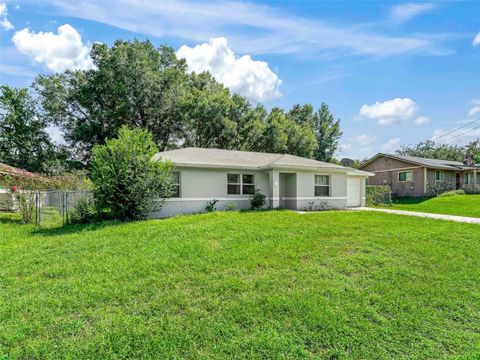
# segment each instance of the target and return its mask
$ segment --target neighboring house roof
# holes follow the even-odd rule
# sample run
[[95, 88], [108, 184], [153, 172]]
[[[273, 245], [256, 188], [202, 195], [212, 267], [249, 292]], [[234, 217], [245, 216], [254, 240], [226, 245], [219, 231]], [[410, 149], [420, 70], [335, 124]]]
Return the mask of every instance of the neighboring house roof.
[[264, 170], [275, 168], [310, 169], [327, 169], [335, 171], [347, 172], [352, 175], [360, 175], [369, 176], [373, 174], [367, 172], [349, 168], [338, 165], [287, 154], [280, 154], [227, 150], [207, 148], [183, 148], [161, 152], [156, 154], [152, 159], [157, 160], [161, 158], [169, 160], [178, 166], [217, 168], [234, 168]]
[[14, 176], [22, 177], [27, 178], [32, 178], [40, 176], [38, 175], [30, 172], [23, 169], [17, 168], [1, 163], [0, 164], [0, 174], [4, 174]]
[[475, 168], [479, 168], [479, 166], [465, 166], [462, 162], [446, 160], [425, 158], [392, 154], [379, 153], [373, 157], [362, 164], [361, 164], [360, 168], [362, 168], [380, 157], [386, 157], [402, 161], [411, 163], [417, 165], [423, 166], [434, 169], [451, 170], [467, 170]]

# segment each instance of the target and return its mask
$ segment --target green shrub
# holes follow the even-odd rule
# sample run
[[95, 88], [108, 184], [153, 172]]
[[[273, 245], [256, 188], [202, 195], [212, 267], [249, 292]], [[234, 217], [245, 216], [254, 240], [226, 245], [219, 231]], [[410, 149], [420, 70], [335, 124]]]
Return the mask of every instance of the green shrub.
[[99, 220], [100, 218], [96, 209], [93, 199], [82, 198], [78, 200], [74, 207], [69, 216], [69, 222], [73, 224], [84, 224], [94, 222]]
[[432, 180], [427, 183], [427, 196], [437, 196], [445, 192], [455, 190], [455, 183], [451, 182], [443, 181], [438, 181]]
[[465, 190], [453, 190], [451, 191], [447, 191], [442, 193], [437, 196], [439, 197], [447, 197], [459, 195], [465, 195]]
[[226, 203], [225, 210], [226, 211], [235, 211], [236, 209], [236, 207], [234, 203], [228, 203], [227, 205]]
[[366, 203], [368, 206], [377, 205], [386, 205], [391, 206], [392, 202], [390, 185], [366, 185]]
[[35, 192], [31, 190], [18, 189], [17, 187], [13, 186], [10, 190], [13, 195], [14, 199], [14, 204], [20, 213], [22, 218], [22, 222], [26, 224], [33, 223], [33, 216], [35, 209]]
[[93, 148], [93, 158], [91, 172], [91, 178], [93, 183], [95, 203], [98, 208], [107, 210], [113, 218], [124, 220], [140, 219], [144, 218], [153, 210], [159, 211], [164, 203], [164, 199], [169, 197], [174, 191], [171, 175], [171, 166], [169, 162], [159, 159], [155, 161], [151, 158], [159, 151], [152, 138], [152, 134], [145, 130], [122, 127], [119, 131], [117, 139], [107, 140], [105, 145], [98, 145]]
[[216, 204], [220, 201], [216, 199], [214, 199], [212, 200], [207, 202], [205, 209], [206, 212], [212, 212], [216, 210]]
[[480, 185], [476, 184], [466, 184], [468, 185], [464, 185], [462, 188], [466, 194], [480, 194]]
[[250, 208], [253, 210], [262, 209], [265, 204], [265, 195], [261, 193], [261, 191], [257, 189], [255, 189], [254, 193], [250, 201]]

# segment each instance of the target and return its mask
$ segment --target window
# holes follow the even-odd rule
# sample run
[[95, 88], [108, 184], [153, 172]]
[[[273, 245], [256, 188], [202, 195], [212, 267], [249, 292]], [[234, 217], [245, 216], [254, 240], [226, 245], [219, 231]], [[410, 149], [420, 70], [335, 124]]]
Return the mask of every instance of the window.
[[241, 178], [240, 174], [227, 174], [227, 194], [230, 195], [240, 195], [241, 193], [241, 182], [240, 178]]
[[444, 181], [444, 172], [442, 171], [436, 171], [435, 174], [435, 180], [438, 181]]
[[254, 175], [244, 174], [242, 174], [242, 194], [246, 194], [251, 195], [254, 193]]
[[399, 172], [399, 181], [402, 182], [413, 181], [413, 175], [412, 171], [405, 171], [403, 172]]
[[471, 173], [465, 173], [464, 181], [466, 185], [472, 184], [473, 182], [473, 178]]
[[314, 192], [315, 196], [330, 196], [330, 176], [324, 175], [315, 175], [315, 177]]
[[255, 179], [254, 175], [250, 174], [227, 174], [227, 195], [250, 195], [254, 194], [255, 188]]
[[171, 197], [178, 198], [180, 197], [180, 172], [172, 172], [171, 177], [172, 175], [172, 181], [175, 186], [174, 188], [174, 192], [172, 193]]

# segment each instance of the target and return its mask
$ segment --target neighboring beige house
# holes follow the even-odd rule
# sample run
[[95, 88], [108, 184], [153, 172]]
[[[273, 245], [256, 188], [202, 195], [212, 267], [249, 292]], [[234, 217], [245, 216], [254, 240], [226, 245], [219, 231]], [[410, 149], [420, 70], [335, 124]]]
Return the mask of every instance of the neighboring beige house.
[[219, 200], [216, 209], [223, 210], [231, 203], [238, 209], [247, 209], [250, 205], [251, 195], [256, 188], [267, 197], [267, 208], [306, 209], [359, 207], [365, 205], [365, 179], [373, 174], [363, 171], [291, 155], [197, 148], [184, 148], [157, 153], [153, 160], [165, 159], [171, 161], [175, 166], [174, 177], [178, 185], [178, 191], [175, 197], [168, 199], [160, 212], [152, 213], [150, 217], [165, 217], [179, 214], [203, 212], [208, 201], [215, 199]]
[[428, 194], [429, 187], [442, 184], [453, 189], [459, 189], [467, 185], [480, 184], [480, 176], [476, 176], [480, 171], [480, 166], [476, 165], [466, 165], [461, 162], [436, 159], [432, 159], [398, 155], [394, 154], [387, 154], [379, 153], [362, 164], [359, 169], [376, 174], [368, 179], [368, 184], [373, 185], [389, 185], [394, 196], [423, 196]]

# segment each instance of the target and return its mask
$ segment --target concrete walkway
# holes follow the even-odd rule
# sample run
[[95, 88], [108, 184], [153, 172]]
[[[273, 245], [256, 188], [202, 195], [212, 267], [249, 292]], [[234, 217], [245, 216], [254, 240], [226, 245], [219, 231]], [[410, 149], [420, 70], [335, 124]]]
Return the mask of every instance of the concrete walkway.
[[349, 210], [356, 211], [372, 211], [388, 213], [402, 215], [420, 217], [452, 221], [464, 223], [480, 224], [480, 218], [457, 216], [440, 214], [426, 213], [422, 212], [408, 211], [388, 209], [376, 208], [361, 207], [359, 208], [352, 208]]

